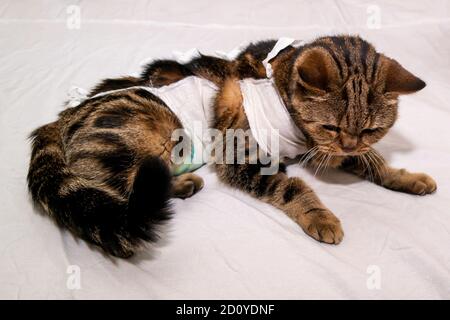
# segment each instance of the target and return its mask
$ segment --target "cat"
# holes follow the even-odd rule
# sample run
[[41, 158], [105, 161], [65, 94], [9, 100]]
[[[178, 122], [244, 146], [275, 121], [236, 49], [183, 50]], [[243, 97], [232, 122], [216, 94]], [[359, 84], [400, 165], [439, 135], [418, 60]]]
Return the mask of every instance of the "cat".
[[[203, 188], [203, 179], [192, 172], [172, 176], [171, 151], [177, 142], [170, 138], [173, 131], [184, 127], [181, 121], [162, 100], [141, 87], [165, 87], [192, 76], [203, 78], [215, 84], [219, 88], [213, 104], [214, 118], [212, 126], [224, 134], [227, 129], [249, 129], [249, 122], [244, 110], [239, 80], [247, 78], [266, 79], [267, 73], [263, 61], [276, 44], [274, 39], [248, 45], [233, 61], [210, 56], [202, 55], [184, 64], [169, 60], [159, 60], [149, 63], [139, 77], [126, 77], [104, 80], [91, 91], [88, 99], [76, 107], [68, 108], [60, 113], [58, 120], [37, 129], [31, 134], [32, 150], [28, 179], [28, 185], [33, 199], [61, 226], [112, 255], [123, 258], [131, 257], [146, 241], [155, 241], [158, 236], [157, 227], [171, 216], [169, 199], [173, 197], [188, 198]], [[318, 167], [324, 164], [350, 172], [389, 189], [420, 195], [430, 194], [436, 190], [436, 183], [429, 175], [391, 168], [371, 146], [381, 139], [397, 120], [398, 96], [415, 92], [424, 88], [426, 84], [395, 61], [376, 51], [371, 44], [357, 36], [325, 36], [297, 47], [289, 45], [270, 61], [275, 86], [293, 121], [305, 136], [308, 151], [302, 155], [303, 162]], [[213, 164], [220, 180], [280, 209], [299, 225], [309, 236], [321, 242], [337, 244], [342, 241], [344, 234], [340, 221], [320, 200], [311, 188], [299, 177], [287, 177], [285, 164], [281, 161], [277, 173], [263, 176], [259, 171], [266, 165], [249, 161], [252, 151], [247, 149], [245, 163], [219, 163]], [[238, 148], [233, 141], [224, 148]]]

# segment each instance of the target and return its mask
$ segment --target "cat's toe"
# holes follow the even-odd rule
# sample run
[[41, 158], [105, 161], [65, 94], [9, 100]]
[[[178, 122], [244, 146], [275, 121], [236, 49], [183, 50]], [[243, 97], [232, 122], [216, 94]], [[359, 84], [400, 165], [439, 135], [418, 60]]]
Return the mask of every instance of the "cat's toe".
[[343, 240], [344, 234], [341, 224], [338, 218], [334, 216], [331, 212], [321, 210], [314, 213], [309, 213], [311, 216], [311, 220], [305, 230], [308, 235], [321, 242], [332, 244], [338, 244]]
[[424, 195], [432, 193], [436, 191], [437, 187], [436, 183], [433, 178], [432, 178], [426, 174], [422, 173], [418, 173], [414, 174], [411, 174], [410, 181], [409, 186], [410, 184], [410, 186], [408, 191], [413, 194], [420, 195]]
[[386, 187], [393, 190], [404, 192], [417, 195], [424, 195], [432, 193], [436, 191], [437, 187], [436, 183], [433, 178], [426, 174], [422, 173], [410, 173], [404, 169], [400, 169], [395, 171], [393, 175], [387, 177], [383, 184]]
[[175, 193], [174, 191], [174, 196], [178, 198], [184, 199], [192, 196], [195, 192], [195, 185], [193, 181], [187, 180], [185, 181], [184, 181], [177, 186], [177, 189]]
[[201, 177], [191, 173], [187, 173], [173, 178], [173, 184], [172, 191], [173, 197], [180, 198], [184, 199], [192, 196], [203, 188], [204, 182]]
[[437, 187], [437, 185], [433, 178], [425, 174], [419, 174], [420, 176], [419, 180], [415, 183], [419, 185], [417, 187], [419, 192], [416, 194], [420, 194], [423, 195], [432, 193], [436, 191]]
[[197, 192], [201, 190], [204, 186], [204, 180], [200, 177], [195, 175], [195, 178], [192, 180], [195, 186], [195, 192]]

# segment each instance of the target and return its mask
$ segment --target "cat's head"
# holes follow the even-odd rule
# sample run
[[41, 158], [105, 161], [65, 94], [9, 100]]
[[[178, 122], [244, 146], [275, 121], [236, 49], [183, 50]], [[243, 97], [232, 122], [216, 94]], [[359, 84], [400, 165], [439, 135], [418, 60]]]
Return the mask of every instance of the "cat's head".
[[301, 49], [293, 64], [293, 70], [290, 89], [291, 95], [291, 112], [293, 117], [302, 128], [308, 139], [309, 143], [321, 152], [338, 156], [358, 155], [368, 151], [370, 146], [384, 136], [393, 125], [397, 117], [398, 95], [413, 93], [425, 87], [425, 83], [405, 69], [396, 61], [376, 52], [373, 46], [358, 37], [346, 36], [323, 37]]

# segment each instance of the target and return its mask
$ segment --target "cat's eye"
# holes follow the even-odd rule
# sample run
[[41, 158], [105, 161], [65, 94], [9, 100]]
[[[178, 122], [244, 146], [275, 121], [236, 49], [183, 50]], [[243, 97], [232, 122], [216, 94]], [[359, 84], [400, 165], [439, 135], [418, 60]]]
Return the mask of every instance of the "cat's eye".
[[365, 128], [367, 129], [363, 129], [361, 132], [362, 136], [364, 134], [371, 134], [381, 130], [381, 128]]
[[336, 133], [340, 132], [341, 129], [339, 127], [332, 125], [322, 125], [323, 128], [329, 131], [338, 132]]

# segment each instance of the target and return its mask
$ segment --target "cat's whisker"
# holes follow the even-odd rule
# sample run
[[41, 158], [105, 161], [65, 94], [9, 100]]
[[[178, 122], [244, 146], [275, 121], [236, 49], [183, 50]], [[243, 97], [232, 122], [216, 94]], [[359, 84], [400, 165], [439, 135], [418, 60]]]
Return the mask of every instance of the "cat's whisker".
[[321, 167], [323, 162], [325, 159], [327, 155], [326, 153], [321, 153], [320, 156], [319, 161], [320, 161], [314, 175], [315, 177], [319, 171]]
[[379, 163], [382, 170], [385, 170], [385, 161], [384, 159], [379, 153], [372, 149], [370, 152], [373, 157], [374, 155], [374, 158], [376, 158], [378, 163]]
[[312, 159], [318, 155], [319, 151], [317, 148], [316, 150], [314, 150], [311, 154], [306, 160], [305, 164], [309, 163]]
[[372, 178], [375, 179], [371, 181], [375, 181], [376, 176], [380, 177], [379, 171], [378, 168], [378, 163], [374, 159], [369, 152], [366, 155], [368, 161], [370, 166], [371, 170], [373, 169], [373, 174]]
[[364, 170], [364, 174], [368, 174], [369, 170], [367, 166], [367, 164], [364, 157], [364, 154], [362, 154], [358, 156], [358, 158], [363, 165]]
[[331, 153], [328, 153], [325, 162], [322, 173], [326, 173], [326, 172], [328, 168], [328, 166], [332, 157], [333, 157]]
[[364, 163], [365, 169], [366, 167], [366, 172], [369, 176], [369, 181], [374, 181], [373, 176], [372, 169], [369, 162], [368, 161], [366, 157], [366, 153], [361, 155], [361, 159]]
[[317, 146], [313, 146], [315, 147], [310, 148], [306, 154], [310, 156], [305, 158], [310, 159], [313, 155], [314, 154], [318, 151], [319, 147]]
[[302, 154], [298, 162], [299, 165], [301, 166], [304, 161], [310, 153], [311, 153], [312, 149], [307, 150], [304, 154]]
[[312, 151], [314, 149], [310, 149], [302, 155], [299, 160], [298, 163], [300, 166], [304, 166], [303, 165], [305, 161]]
[[308, 162], [316, 155], [318, 151], [318, 147], [316, 146], [314, 146], [314, 147], [310, 149], [303, 155], [302, 156], [299, 161], [299, 165], [302, 167], [305, 167]]
[[370, 171], [371, 180], [369, 181], [375, 182], [375, 173], [373, 165], [373, 161], [372, 163], [371, 159], [367, 153], [365, 156], [366, 162], [367, 160], [368, 167]]
[[321, 152], [318, 156], [318, 158], [316, 162], [315, 163], [316, 169], [314, 175], [315, 176], [316, 176], [318, 168], [319, 168], [321, 157], [322, 159], [323, 154]]
[[371, 159], [375, 167], [377, 175], [381, 182], [383, 176], [385, 175], [385, 163], [384, 159], [375, 151], [371, 150], [368, 152], [368, 156], [370, 160]]
[[321, 169], [320, 174], [321, 176], [325, 171], [326, 173], [326, 169], [331, 155], [329, 154], [331, 153], [326, 153], [325, 159], [324, 160], [323, 165]]
[[318, 152], [317, 149], [315, 152], [311, 154], [311, 155], [303, 165], [305, 166], [313, 159], [317, 156]]

